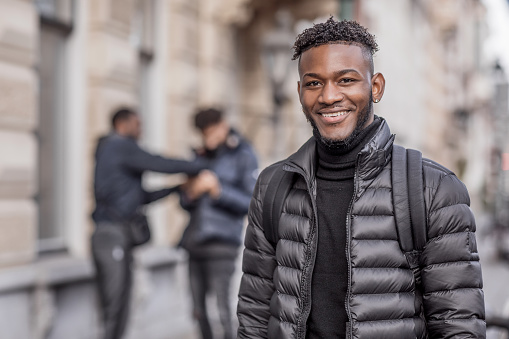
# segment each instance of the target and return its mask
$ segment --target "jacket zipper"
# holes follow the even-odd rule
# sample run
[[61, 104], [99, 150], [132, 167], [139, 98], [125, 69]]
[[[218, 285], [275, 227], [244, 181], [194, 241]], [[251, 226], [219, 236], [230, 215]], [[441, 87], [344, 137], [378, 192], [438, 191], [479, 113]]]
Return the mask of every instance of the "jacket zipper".
[[351, 215], [353, 207], [353, 203], [356, 198], [357, 193], [358, 179], [358, 163], [359, 157], [357, 154], [356, 165], [354, 175], [354, 190], [353, 194], [348, 210], [346, 222], [346, 254], [348, 262], [348, 274], [347, 293], [345, 301], [345, 307], [346, 311], [349, 321], [349, 327], [347, 330], [347, 339], [353, 338], [353, 324], [352, 320], [349, 299], [350, 301], [351, 289], [351, 250], [350, 246], [351, 242], [350, 236], [351, 237], [350, 229], [351, 225]]
[[[305, 339], [305, 334], [303, 322], [306, 321], [310, 311], [309, 302], [309, 298], [311, 294], [309, 280], [306, 276], [306, 274], [303, 274], [302, 289], [302, 311], [297, 323], [297, 339], [301, 338]], [[305, 172], [299, 168], [288, 164], [282, 169], [296, 173], [302, 176], [308, 188], [308, 192], [311, 199], [314, 217], [314, 226], [311, 231], [310, 239], [316, 236], [318, 230], [316, 200], [314, 196], [313, 197], [314, 188], [310, 180], [306, 176]], [[310, 276], [312, 276], [314, 265], [314, 260], [316, 256], [316, 252], [311, 248], [312, 242], [310, 242], [309, 252], [306, 255], [305, 264], [303, 268], [303, 273], [306, 271], [311, 263], [311, 259], [313, 259], [313, 265], [310, 272]]]

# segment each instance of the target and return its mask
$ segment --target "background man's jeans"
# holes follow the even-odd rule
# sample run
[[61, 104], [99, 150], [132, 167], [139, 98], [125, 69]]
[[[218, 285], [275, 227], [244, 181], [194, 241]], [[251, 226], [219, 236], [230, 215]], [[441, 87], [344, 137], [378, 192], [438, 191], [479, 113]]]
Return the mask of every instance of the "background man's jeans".
[[124, 225], [109, 223], [99, 223], [92, 237], [92, 252], [96, 269], [98, 289], [103, 313], [104, 325], [104, 339], [121, 339], [127, 324], [132, 281], [132, 248], [126, 234]]
[[190, 259], [189, 264], [189, 272], [190, 284], [193, 301], [193, 315], [198, 320], [203, 339], [212, 339], [213, 337], [211, 326], [206, 311], [206, 295], [211, 292], [216, 295], [219, 315], [224, 332], [224, 339], [233, 339], [232, 314], [230, 304], [230, 283], [235, 267], [235, 258], [228, 258], [226, 259], [206, 259], [202, 260]]

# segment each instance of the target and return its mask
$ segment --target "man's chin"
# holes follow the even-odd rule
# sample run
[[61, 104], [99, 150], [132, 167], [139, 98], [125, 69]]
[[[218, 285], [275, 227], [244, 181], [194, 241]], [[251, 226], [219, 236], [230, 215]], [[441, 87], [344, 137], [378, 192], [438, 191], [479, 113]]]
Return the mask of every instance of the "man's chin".
[[318, 134], [322, 140], [326, 140], [327, 142], [334, 143], [340, 143], [346, 140], [354, 133], [354, 128], [350, 131], [346, 131], [332, 130], [326, 131], [320, 130], [317, 126], [312, 124], [313, 129], [315, 130], [314, 134], [315, 136]]
[[331, 143], [342, 142], [348, 138], [351, 133], [349, 135], [345, 136], [332, 135], [328, 135], [319, 131], [320, 137], [325, 140], [326, 140]]

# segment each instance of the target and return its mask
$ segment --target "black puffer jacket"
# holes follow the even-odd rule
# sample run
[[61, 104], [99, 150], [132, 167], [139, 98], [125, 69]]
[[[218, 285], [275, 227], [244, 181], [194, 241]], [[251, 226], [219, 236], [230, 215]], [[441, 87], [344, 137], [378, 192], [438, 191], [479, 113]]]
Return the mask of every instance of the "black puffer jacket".
[[[424, 193], [428, 222], [428, 241], [421, 257], [423, 297], [416, 296], [414, 276], [399, 245], [394, 216], [391, 192], [391, 160], [392, 139], [387, 123], [383, 121], [377, 133], [358, 155], [354, 186], [354, 195], [350, 205], [347, 223], [347, 255], [349, 271], [348, 293], [345, 304], [350, 321], [347, 325], [347, 338], [377, 339], [435, 338], [485, 338], [484, 306], [481, 271], [474, 233], [476, 227], [473, 215], [470, 210], [467, 190], [452, 172], [429, 160], [424, 160]], [[311, 284], [318, 237], [315, 170], [317, 159], [313, 137], [297, 152], [284, 162], [282, 169], [300, 174], [285, 202], [279, 226], [280, 239], [275, 250], [264, 236], [262, 225], [262, 204], [268, 183], [277, 165], [272, 166], [263, 171], [258, 180], [250, 207], [243, 262], [243, 272], [238, 305], [239, 329], [238, 338], [291, 338], [304, 339], [306, 335], [306, 324], [311, 305]]]

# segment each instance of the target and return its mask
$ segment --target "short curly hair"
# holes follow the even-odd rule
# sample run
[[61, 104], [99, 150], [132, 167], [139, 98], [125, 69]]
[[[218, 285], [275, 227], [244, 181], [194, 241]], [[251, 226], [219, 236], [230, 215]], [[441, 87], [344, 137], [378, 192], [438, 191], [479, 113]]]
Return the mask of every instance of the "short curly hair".
[[352, 44], [360, 46], [369, 58], [373, 65], [372, 57], [379, 49], [374, 35], [368, 32], [368, 30], [355, 21], [347, 20], [337, 21], [331, 16], [326, 22], [312, 25], [313, 27], [305, 29], [302, 33], [298, 35], [293, 46], [294, 53], [292, 59], [293, 60], [299, 59], [303, 52], [311, 48], [326, 44], [341, 43]]

